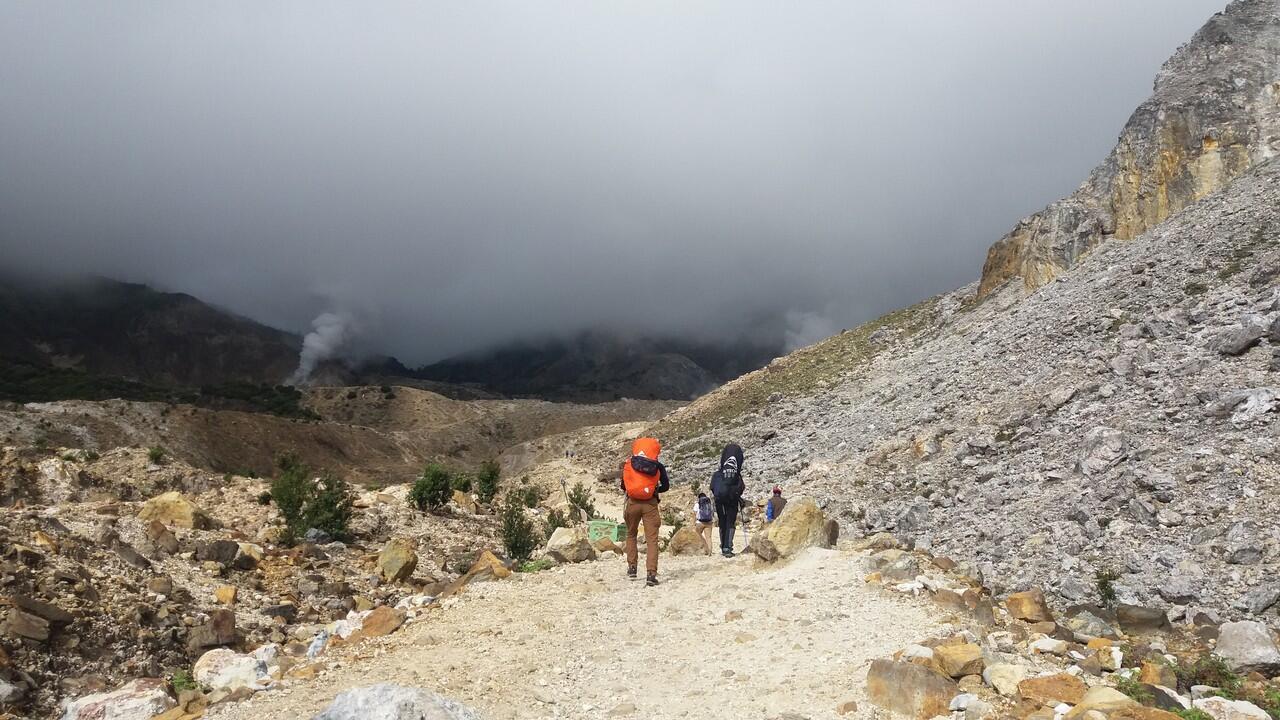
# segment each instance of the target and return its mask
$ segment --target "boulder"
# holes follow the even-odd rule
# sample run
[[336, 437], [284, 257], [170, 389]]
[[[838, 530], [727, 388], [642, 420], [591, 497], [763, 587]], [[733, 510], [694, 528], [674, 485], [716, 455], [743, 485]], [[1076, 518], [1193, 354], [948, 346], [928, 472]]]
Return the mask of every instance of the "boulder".
[[480, 553], [467, 572], [435, 591], [438, 598], [445, 598], [456, 594], [471, 583], [505, 579], [512, 574], [512, 570], [498, 557], [491, 551], [486, 549]]
[[970, 675], [976, 675], [982, 672], [984, 665], [982, 650], [978, 645], [969, 643], [954, 645], [945, 645], [934, 648], [934, 665], [945, 674], [953, 678], [958, 678]]
[[1036, 587], [1023, 592], [1013, 593], [1008, 596], [1005, 603], [1007, 609], [1014, 618], [1032, 623], [1053, 621], [1054, 617], [1047, 603], [1043, 592]]
[[231, 585], [223, 585], [215, 588], [214, 593], [215, 600], [220, 604], [229, 606], [234, 605], [238, 596], [238, 590], [237, 586]]
[[214, 527], [211, 518], [201, 509], [177, 491], [171, 491], [147, 500], [138, 514], [138, 518], [144, 521], [154, 520], [167, 525], [193, 529], [208, 529]]
[[597, 553], [612, 552], [619, 555], [623, 554], [623, 549], [609, 537], [603, 536], [592, 542], [592, 547]]
[[473, 711], [460, 704], [425, 690], [390, 684], [380, 684], [346, 691], [338, 695], [330, 705], [311, 720], [479, 720], [479, 716]]
[[791, 557], [807, 547], [831, 547], [832, 529], [828, 527], [828, 519], [812, 498], [800, 497], [790, 501], [785, 512], [751, 538], [751, 550], [764, 561], [772, 561]]
[[1127, 455], [1127, 442], [1123, 433], [1112, 428], [1100, 426], [1089, 431], [1083, 440], [1077, 462], [1077, 467], [1082, 474], [1089, 476], [1101, 474], [1121, 461]]
[[225, 565], [230, 565], [235, 559], [239, 551], [239, 544], [231, 540], [217, 540], [197, 544], [195, 550], [195, 559], [202, 562], [214, 562]]
[[575, 563], [595, 559], [595, 552], [589, 540], [587, 530], [583, 525], [572, 527], [558, 527], [547, 542], [545, 553], [560, 563]]
[[1100, 617], [1086, 609], [1077, 609], [1073, 614], [1062, 622], [1063, 626], [1073, 634], [1075, 641], [1086, 643], [1095, 638], [1111, 638], [1118, 637], [1115, 629]]
[[1010, 697], [1017, 693], [1019, 684], [1026, 678], [1026, 669], [1022, 666], [1005, 663], [988, 665], [982, 672], [982, 678], [985, 683], [993, 688], [1002, 696]]
[[370, 612], [363, 620], [358, 634], [362, 637], [379, 637], [391, 634], [405, 622], [406, 613], [388, 606], [380, 606]]
[[1085, 683], [1076, 676], [1065, 673], [1028, 678], [1019, 683], [1018, 692], [1023, 699], [1042, 705], [1056, 705], [1060, 703], [1077, 704], [1083, 699], [1088, 688]]
[[868, 673], [866, 690], [870, 702], [888, 710], [921, 720], [926, 720], [939, 715], [948, 716], [951, 701], [958, 693], [958, 685], [949, 678], [933, 669], [922, 665], [885, 659], [873, 660]]
[[205, 648], [235, 643], [237, 638], [235, 614], [231, 610], [222, 609], [211, 611], [209, 619], [206, 623], [191, 630], [188, 636], [187, 645], [189, 650], [193, 652], [201, 650]]
[[227, 648], [217, 648], [204, 653], [195, 663], [192, 674], [196, 682], [212, 691], [232, 691], [243, 687], [255, 690], [262, 688], [260, 682], [269, 677], [266, 663], [259, 657], [241, 654]]
[[452, 496], [452, 501], [459, 509], [468, 514], [473, 515], [478, 514], [479, 510], [478, 504], [472, 495], [458, 490], [454, 490]]
[[1215, 720], [1270, 720], [1270, 715], [1250, 702], [1242, 700], [1230, 700], [1220, 697], [1208, 697], [1198, 699], [1193, 702], [1194, 708], [1201, 710], [1209, 715]]
[[378, 555], [377, 564], [380, 577], [384, 580], [390, 582], [402, 582], [411, 577], [418, 563], [418, 557], [409, 540], [401, 538], [396, 538], [389, 541]]
[[1164, 609], [1160, 608], [1121, 603], [1116, 608], [1116, 620], [1121, 630], [1127, 635], [1142, 635], [1163, 632], [1171, 628], [1167, 613]]
[[1091, 688], [1084, 694], [1079, 703], [1065, 715], [1065, 720], [1083, 720], [1089, 717], [1088, 713], [1096, 711], [1105, 717], [1116, 711], [1139, 706], [1133, 699], [1111, 687], [1099, 685]]
[[1257, 587], [1245, 595], [1237, 605], [1239, 607], [1254, 615], [1261, 615], [1266, 611], [1280, 602], [1280, 582]]
[[703, 541], [696, 529], [689, 525], [683, 525], [671, 537], [667, 547], [668, 553], [675, 556], [684, 555], [698, 555], [709, 554], [710, 550]]
[[1280, 673], [1280, 649], [1266, 624], [1255, 621], [1225, 622], [1219, 629], [1219, 635], [1215, 653], [1221, 657], [1237, 672], [1246, 673], [1257, 671], [1269, 677]]
[[1175, 669], [1166, 662], [1155, 660], [1144, 660], [1140, 667], [1138, 679], [1141, 683], [1174, 688], [1179, 684]]
[[133, 681], [113, 691], [85, 696], [66, 704], [60, 720], [147, 720], [174, 707], [177, 702], [168, 694], [165, 680], [156, 678], [141, 678]]
[[20, 638], [40, 642], [48, 641], [50, 633], [50, 626], [48, 620], [14, 607], [6, 613], [4, 624], [0, 624], [0, 635], [16, 639]]
[[157, 550], [169, 555], [176, 554], [179, 550], [179, 543], [173, 532], [162, 522], [152, 519], [148, 524], [145, 530], [145, 536]]
[[1210, 346], [1214, 351], [1227, 356], [1240, 356], [1259, 343], [1267, 333], [1267, 328], [1259, 324], [1245, 324], [1245, 325], [1226, 329], [1219, 332], [1210, 340]]

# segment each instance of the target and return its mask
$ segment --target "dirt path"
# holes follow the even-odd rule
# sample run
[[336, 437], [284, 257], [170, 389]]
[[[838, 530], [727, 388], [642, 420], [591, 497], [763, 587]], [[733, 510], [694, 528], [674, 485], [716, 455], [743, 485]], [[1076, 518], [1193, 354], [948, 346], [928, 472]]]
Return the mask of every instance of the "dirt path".
[[863, 585], [863, 555], [850, 551], [810, 549], [786, 566], [756, 570], [751, 557], [662, 558], [663, 586], [650, 588], [623, 578], [623, 562], [615, 557], [469, 588], [467, 593], [392, 636], [359, 645], [315, 680], [261, 693], [250, 700], [209, 713], [219, 720], [280, 720], [310, 717], [344, 689], [383, 681], [428, 688], [468, 704], [491, 718], [591, 718], [631, 716], [638, 718], [773, 718], [778, 717], [835, 718], [838, 703], [855, 699], [860, 711], [844, 717], [877, 717], [862, 692], [868, 662], [931, 634], [940, 626], [937, 613], [921, 605]]

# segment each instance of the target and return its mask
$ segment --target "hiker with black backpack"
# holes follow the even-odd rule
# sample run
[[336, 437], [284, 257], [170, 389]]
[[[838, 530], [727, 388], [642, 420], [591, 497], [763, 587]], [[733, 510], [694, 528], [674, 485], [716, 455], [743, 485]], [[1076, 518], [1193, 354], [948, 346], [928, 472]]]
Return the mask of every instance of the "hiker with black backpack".
[[623, 465], [620, 485], [626, 496], [624, 511], [624, 520], [627, 532], [625, 550], [628, 568], [626, 573], [631, 580], [637, 578], [638, 552], [638, 528], [643, 521], [646, 543], [646, 585], [651, 587], [658, 585], [657, 575], [661, 518], [659, 507], [659, 495], [669, 489], [669, 479], [665, 468], [657, 459], [661, 450], [660, 442], [654, 438], [639, 438], [632, 444], [631, 455]]
[[734, 557], [733, 542], [737, 518], [745, 488], [741, 473], [744, 459], [743, 451], [739, 445], [730, 443], [722, 450], [719, 469], [712, 476], [710, 485], [715, 501], [715, 508], [720, 530], [721, 553], [725, 558]]
[[709, 555], [711, 546], [710, 533], [714, 523], [714, 506], [709, 497], [704, 493], [700, 492], [695, 500], [694, 509], [695, 528], [704, 546], [704, 554]]

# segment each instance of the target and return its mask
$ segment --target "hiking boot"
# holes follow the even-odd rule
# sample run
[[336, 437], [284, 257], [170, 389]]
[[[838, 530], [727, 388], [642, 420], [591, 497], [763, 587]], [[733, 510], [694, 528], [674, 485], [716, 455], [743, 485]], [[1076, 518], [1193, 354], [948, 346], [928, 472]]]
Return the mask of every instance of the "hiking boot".
[[651, 587], [659, 585], [659, 582], [656, 575], [648, 575], [646, 578], [646, 586]]
[[628, 566], [627, 573], [627, 578], [633, 580], [637, 579], [637, 566]]
[[724, 558], [732, 558], [735, 554], [733, 550], [730, 549], [726, 549], [721, 551]]

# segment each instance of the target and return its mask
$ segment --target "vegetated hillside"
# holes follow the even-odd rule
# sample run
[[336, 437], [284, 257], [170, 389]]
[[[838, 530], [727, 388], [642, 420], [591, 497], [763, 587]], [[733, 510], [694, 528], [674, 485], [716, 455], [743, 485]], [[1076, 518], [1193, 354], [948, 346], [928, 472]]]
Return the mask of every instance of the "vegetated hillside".
[[48, 284], [9, 280], [0, 283], [0, 355], [38, 365], [165, 386], [194, 387], [232, 382], [276, 384], [283, 381], [296, 368], [301, 338], [211, 306], [185, 294], [161, 292], [143, 285], [98, 278], [84, 278]]
[[706, 392], [726, 380], [762, 365], [780, 353], [781, 347], [746, 343], [697, 342], [677, 339], [626, 338], [603, 332], [586, 332], [568, 340], [558, 339], [520, 344], [446, 360], [414, 371], [413, 375], [422, 379], [480, 388], [510, 396], [533, 397], [580, 402], [601, 402], [624, 398], [686, 400]]
[[[1280, 599], [1274, 580], [1280, 569], [1280, 470], [1275, 412], [1280, 405], [1280, 280], [1280, 167], [1271, 160], [1259, 162], [1221, 189], [1128, 240], [1095, 244], [1050, 279], [967, 286], [804, 349], [725, 386], [662, 420], [652, 429], [672, 447], [669, 457], [681, 477], [709, 475], [722, 442], [735, 439], [747, 448], [746, 476], [757, 497], [776, 484], [823, 499], [857, 531], [889, 530], [947, 556], [976, 561], [997, 590], [1039, 584], [1069, 602], [1098, 600], [1095, 574], [1115, 571], [1121, 600], [1261, 613]], [[1196, 36], [1204, 57], [1229, 62], [1249, 52], [1227, 51], [1221, 43], [1254, 42], [1271, 53], [1280, 24], [1276, 2], [1237, 2]], [[1170, 72], [1221, 74], [1221, 67], [1174, 59], [1161, 75], [1163, 85], [1193, 88], [1199, 78]], [[1280, 63], [1272, 63], [1265, 77], [1241, 75], [1241, 88], [1262, 81], [1276, 88]], [[1166, 191], [1140, 182], [1139, 206]], [[1277, 148], [1274, 125], [1250, 147]], [[1201, 162], [1175, 153], [1168, 162]]]
[[655, 418], [672, 409], [670, 403], [630, 401], [593, 405], [560, 404], [541, 401], [456, 401], [410, 387], [315, 388], [305, 391], [305, 408], [317, 420], [298, 420], [260, 413], [210, 409], [188, 405], [123, 401], [34, 403], [0, 410], [0, 442], [6, 445], [66, 446], [102, 452], [118, 446], [159, 447], [195, 466], [223, 472], [265, 475], [272, 470], [275, 457], [285, 451], [295, 452], [309, 465], [339, 473], [355, 482], [397, 482], [418, 473], [433, 458], [468, 467], [496, 457], [506, 448], [531, 439], [585, 426]]

